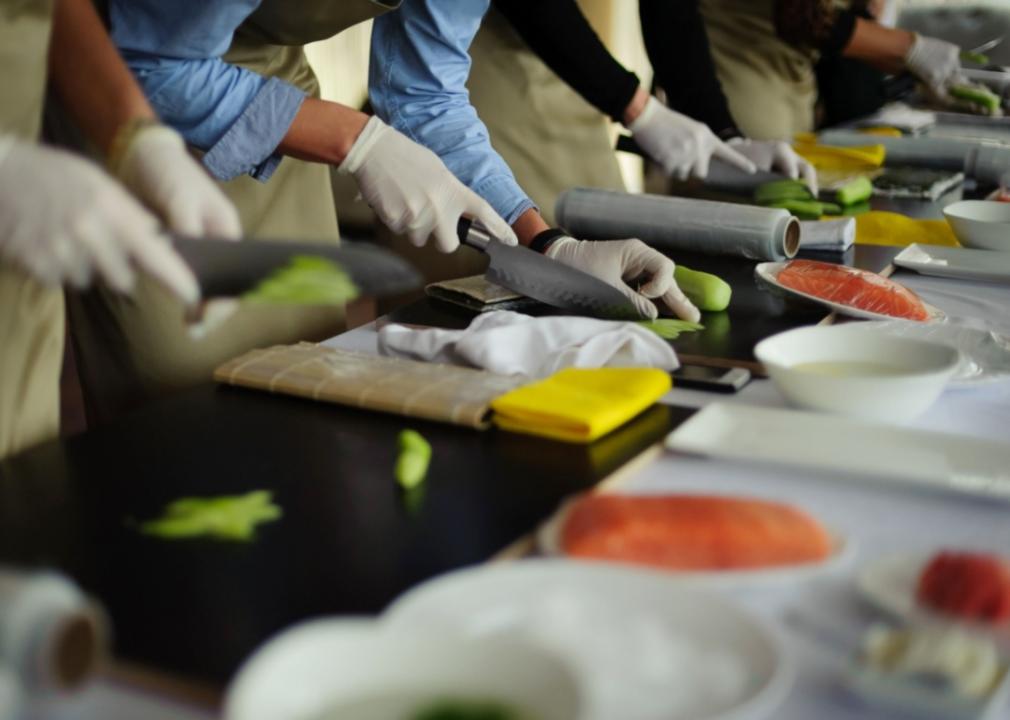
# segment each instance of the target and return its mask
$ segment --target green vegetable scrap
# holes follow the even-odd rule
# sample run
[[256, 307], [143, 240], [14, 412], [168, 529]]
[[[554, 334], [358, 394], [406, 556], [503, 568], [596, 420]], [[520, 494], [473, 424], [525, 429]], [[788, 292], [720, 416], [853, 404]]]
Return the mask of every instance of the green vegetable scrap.
[[674, 277], [678, 286], [693, 304], [703, 311], [710, 312], [720, 312], [726, 309], [730, 303], [732, 292], [731, 286], [716, 275], [693, 270], [677, 264], [674, 273]]
[[985, 66], [990, 64], [990, 60], [989, 56], [983, 53], [968, 51], [961, 51], [960, 56], [960, 60], [963, 62], [967, 62]]
[[869, 178], [862, 176], [851, 181], [844, 185], [836, 191], [836, 199], [839, 205], [847, 207], [866, 201], [872, 196], [873, 189], [873, 185]]
[[950, 95], [958, 99], [963, 100], [982, 107], [990, 114], [997, 114], [1001, 108], [1001, 98], [986, 87], [977, 85], [953, 85], [948, 90]]
[[[785, 209], [797, 217], [802, 220], [816, 220], [825, 214], [825, 204], [815, 200], [785, 200], [769, 204], [769, 207]], [[835, 208], [839, 208], [836, 204]]]
[[398, 437], [399, 452], [394, 471], [395, 477], [400, 486], [408, 490], [418, 486], [424, 479], [427, 473], [431, 458], [432, 450], [430, 443], [418, 432], [408, 429], [401, 432]]
[[761, 184], [754, 190], [754, 199], [757, 204], [763, 205], [792, 200], [815, 200], [808, 186], [800, 180], [784, 179]]
[[167, 505], [161, 517], [141, 524], [140, 532], [164, 539], [181, 539], [202, 537], [232, 541], [250, 541], [254, 538], [257, 525], [279, 519], [282, 514], [281, 508], [272, 502], [272, 493], [260, 490], [243, 495], [200, 498], [193, 497], [179, 499]]
[[493, 701], [467, 701], [445, 700], [436, 703], [418, 712], [413, 716], [413, 720], [521, 720], [522, 716], [514, 709], [504, 704]]
[[693, 332], [704, 329], [703, 324], [682, 320], [666, 318], [661, 318], [654, 320], [642, 320], [636, 322], [641, 326], [653, 332], [663, 339], [670, 340], [676, 339], [681, 333], [688, 332]]
[[863, 202], [844, 207], [842, 210], [842, 215], [847, 216], [854, 216], [866, 213], [872, 210], [870, 203], [865, 201]]
[[293, 257], [287, 265], [274, 271], [254, 288], [243, 294], [241, 299], [246, 302], [257, 303], [286, 304], [340, 305], [358, 297], [359, 291], [348, 274], [338, 265], [329, 259], [316, 256], [301, 255]]

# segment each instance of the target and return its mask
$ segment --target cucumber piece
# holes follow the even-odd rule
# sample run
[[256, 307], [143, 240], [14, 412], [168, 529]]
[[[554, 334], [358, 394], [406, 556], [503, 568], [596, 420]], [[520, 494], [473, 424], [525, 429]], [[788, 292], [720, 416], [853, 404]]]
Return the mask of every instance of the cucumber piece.
[[872, 208], [869, 202], [862, 202], [850, 206], [844, 207], [841, 214], [845, 216], [854, 216], [863, 214], [872, 210]]
[[821, 202], [821, 210], [823, 215], [840, 215], [842, 212], [842, 206], [838, 204], [834, 203], [826, 202]]
[[675, 340], [682, 332], [694, 332], [705, 328], [699, 323], [669, 318], [660, 318], [655, 320], [645, 320], [637, 321], [637, 324], [653, 332], [663, 339], [670, 340]]
[[763, 205], [789, 200], [813, 200], [813, 196], [806, 184], [798, 180], [785, 179], [763, 183], [754, 190], [754, 199], [756, 203]]
[[960, 56], [960, 61], [986, 66], [990, 64], [990, 59], [988, 55], [981, 53], [969, 51], [961, 51]]
[[394, 471], [395, 478], [402, 488], [409, 490], [417, 486], [425, 479], [430, 462], [432, 451], [431, 446], [425, 438], [416, 431], [408, 429], [401, 432], [397, 438], [399, 453]]
[[729, 305], [732, 293], [732, 289], [730, 285], [716, 275], [693, 270], [678, 264], [674, 272], [674, 278], [678, 286], [699, 310], [710, 312], [719, 312], [726, 309]]
[[817, 220], [824, 214], [822, 202], [813, 200], [785, 200], [769, 204], [770, 207], [785, 209], [797, 217], [802, 220]]
[[952, 85], [948, 90], [951, 96], [983, 107], [990, 113], [995, 113], [999, 111], [1001, 107], [1001, 98], [987, 88], [973, 85]]
[[359, 296], [359, 291], [348, 274], [338, 265], [327, 258], [307, 255], [300, 255], [292, 258], [288, 264], [275, 270], [253, 288], [242, 295], [241, 299], [248, 303], [280, 304], [341, 305]]
[[843, 206], [850, 206], [868, 200], [872, 195], [873, 189], [873, 185], [869, 178], [862, 176], [846, 184], [837, 190], [836, 195], [836, 199], [837, 203]]

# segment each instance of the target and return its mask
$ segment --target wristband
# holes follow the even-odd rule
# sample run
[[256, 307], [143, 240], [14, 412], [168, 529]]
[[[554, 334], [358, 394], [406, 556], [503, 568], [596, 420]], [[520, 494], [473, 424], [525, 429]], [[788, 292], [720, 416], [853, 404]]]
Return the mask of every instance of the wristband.
[[559, 228], [551, 228], [538, 233], [529, 244], [529, 248], [544, 255], [554, 242], [563, 237], [569, 237], [567, 232]]

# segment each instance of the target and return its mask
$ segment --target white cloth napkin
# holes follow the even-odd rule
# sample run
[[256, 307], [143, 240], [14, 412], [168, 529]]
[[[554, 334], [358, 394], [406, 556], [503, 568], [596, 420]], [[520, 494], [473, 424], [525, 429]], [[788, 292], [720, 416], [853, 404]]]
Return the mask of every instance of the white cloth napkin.
[[533, 378], [545, 378], [566, 367], [651, 367], [667, 370], [676, 369], [680, 365], [671, 346], [652, 332], [634, 323], [567, 316], [537, 318], [509, 311], [494, 311], [477, 316], [466, 330], [414, 329], [400, 325], [390, 325], [380, 329], [378, 341], [380, 354], [424, 361], [471, 366], [502, 374], [518, 374]]
[[856, 234], [856, 220], [850, 217], [845, 219], [826, 221], [805, 221], [800, 223], [801, 227], [800, 246], [805, 249], [842, 252], [846, 250], [854, 243]]

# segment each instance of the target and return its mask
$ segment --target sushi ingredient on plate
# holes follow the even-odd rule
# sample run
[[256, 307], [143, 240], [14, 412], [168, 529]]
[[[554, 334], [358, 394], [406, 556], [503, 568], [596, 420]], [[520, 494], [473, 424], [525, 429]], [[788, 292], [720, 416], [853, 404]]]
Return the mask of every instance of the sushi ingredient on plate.
[[674, 277], [678, 286], [698, 309], [707, 312], [720, 312], [726, 309], [730, 303], [732, 292], [731, 286], [719, 277], [713, 274], [693, 270], [678, 264], [674, 272]]
[[990, 640], [952, 628], [933, 625], [900, 629], [894, 629], [881, 626], [873, 628], [865, 635], [860, 661], [866, 666], [883, 675], [921, 683], [931, 688], [940, 684], [962, 696], [977, 698], [991, 693], [1000, 682], [1007, 669], [1001, 662], [995, 644]]
[[962, 552], [941, 552], [930, 559], [920, 575], [916, 592], [918, 602], [929, 609], [960, 618], [994, 624], [1010, 622], [1010, 566], [1002, 559], [991, 554]]
[[828, 557], [833, 551], [832, 539], [822, 526], [812, 517], [789, 505], [757, 499], [696, 495], [631, 496], [600, 494], [585, 496], [575, 501], [566, 513], [561, 531], [561, 548], [569, 556], [634, 563], [681, 571], [698, 571], [752, 569], [818, 562]]
[[777, 279], [781, 285], [818, 298], [853, 308], [884, 315], [918, 321], [927, 321], [931, 316], [922, 301], [914, 292], [895, 282], [874, 273], [846, 266], [810, 260], [791, 260], [778, 274]]

